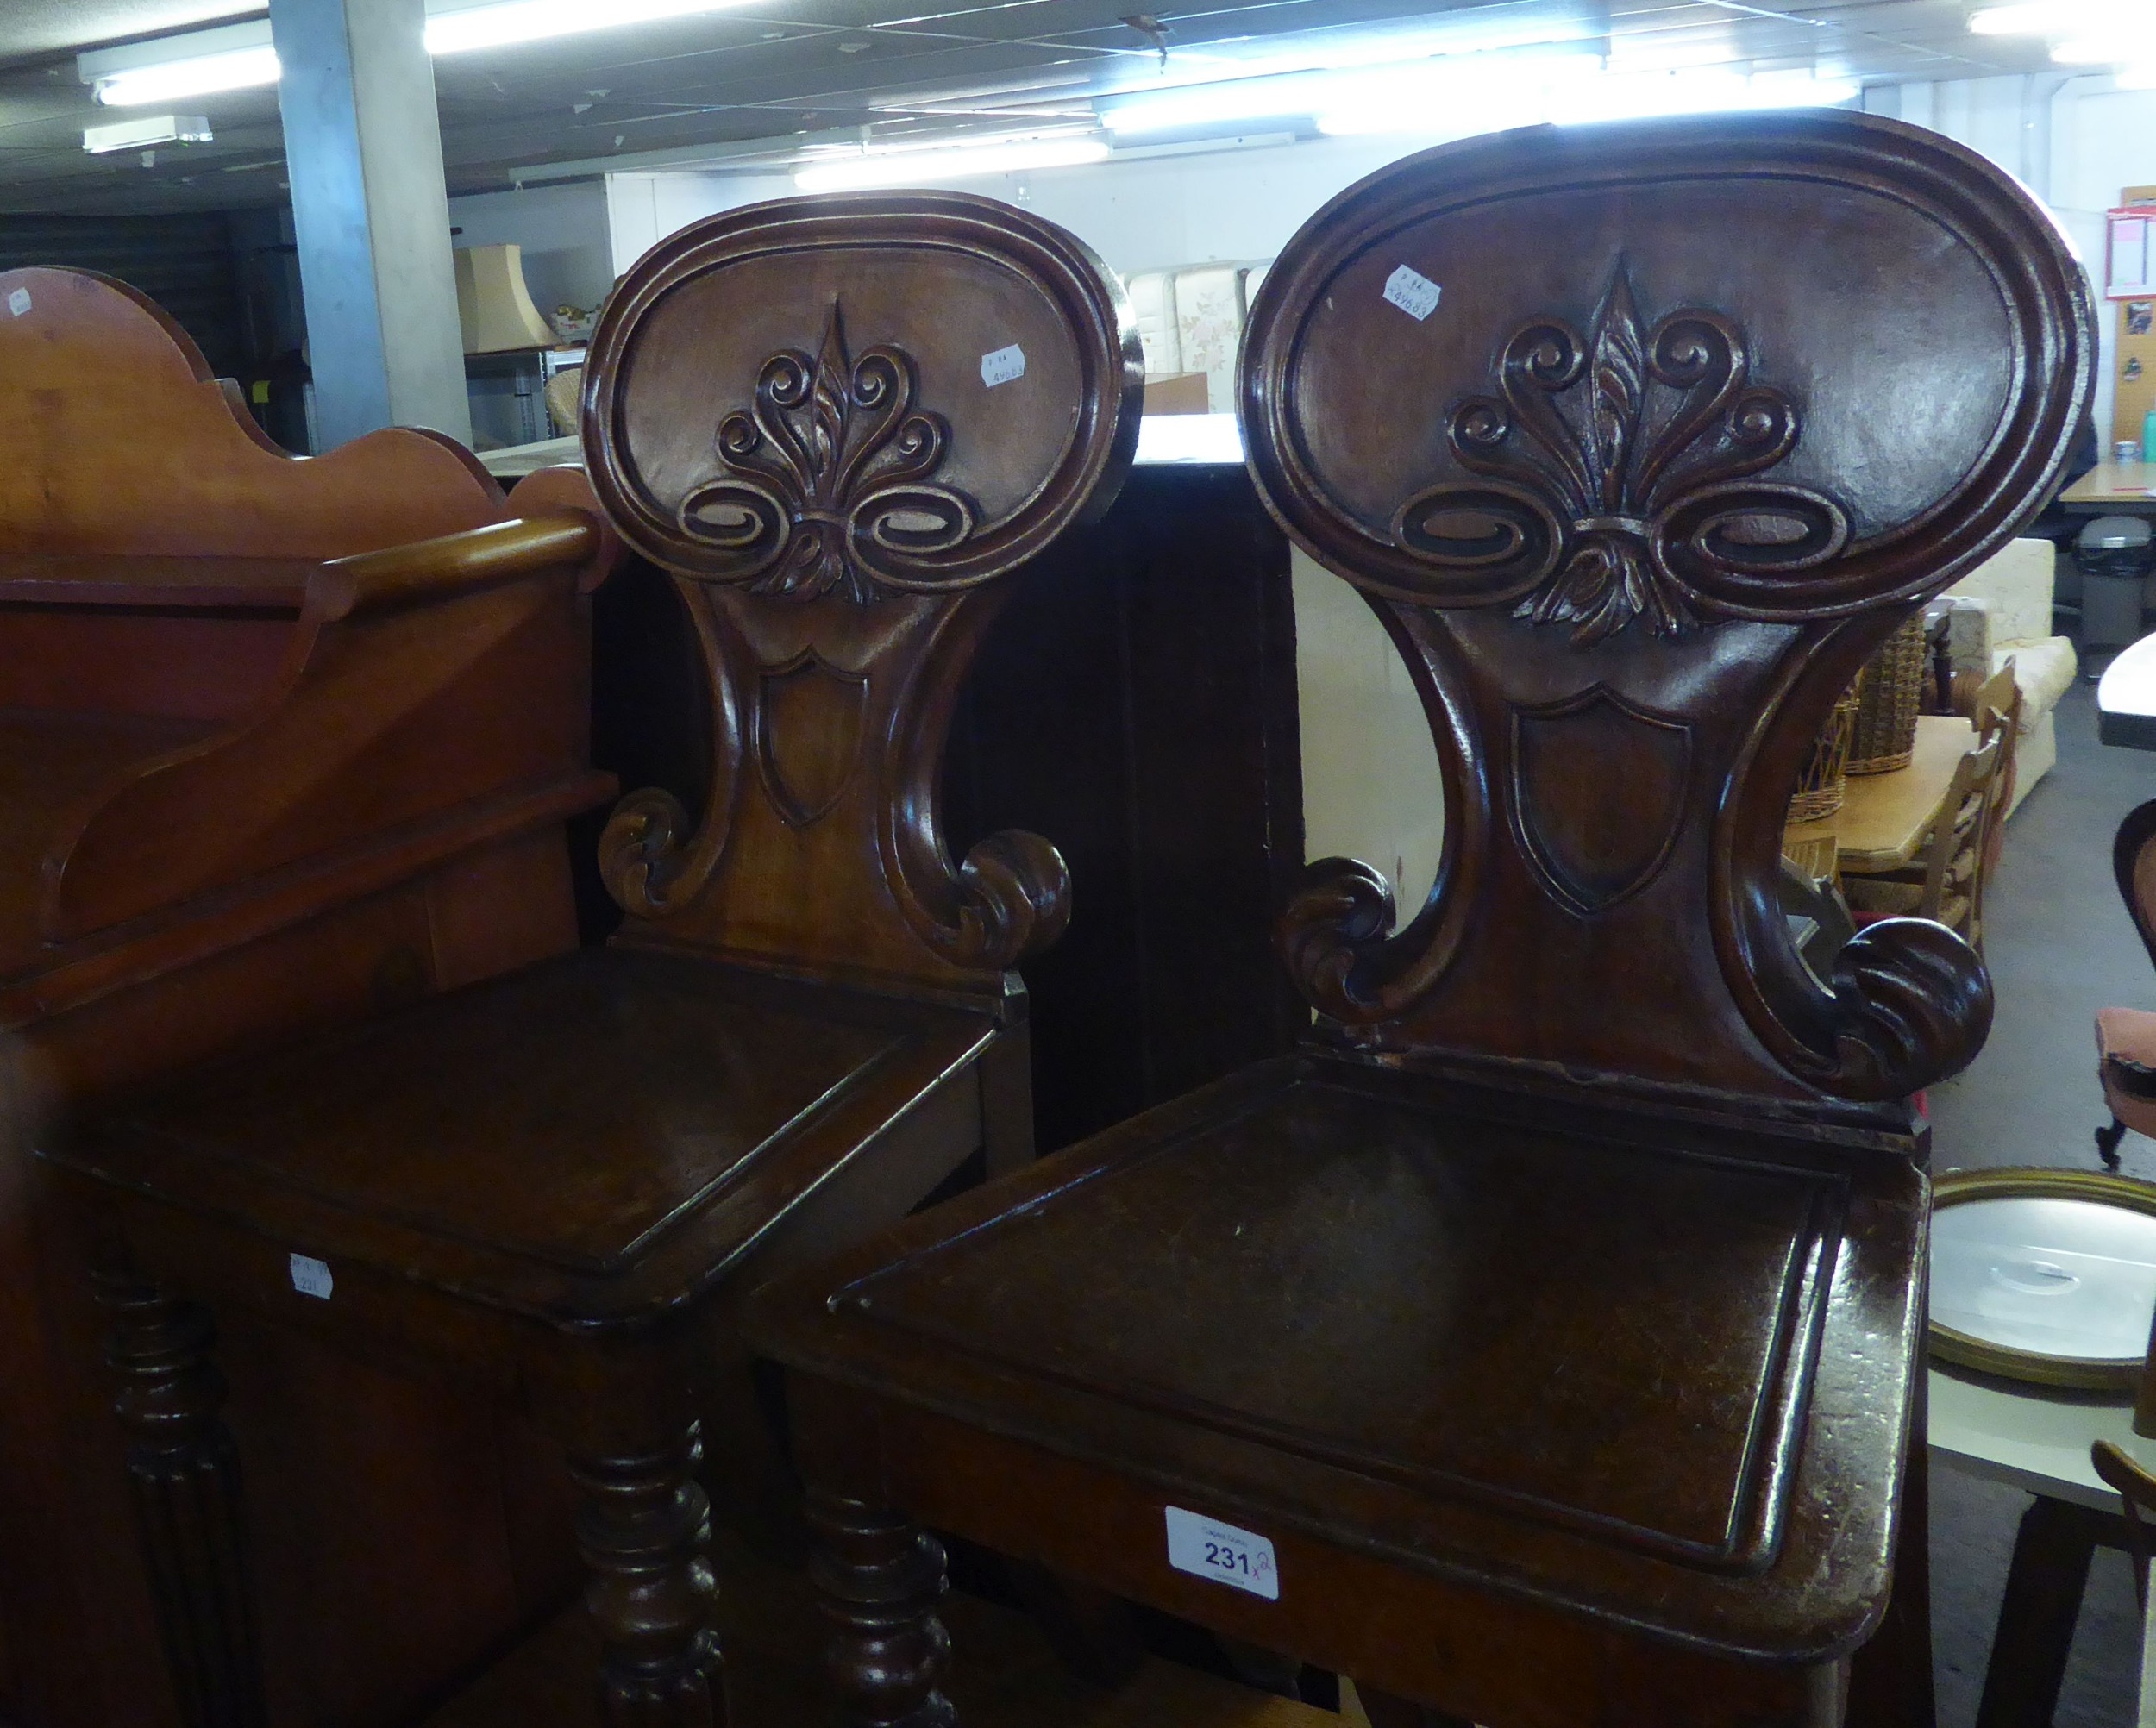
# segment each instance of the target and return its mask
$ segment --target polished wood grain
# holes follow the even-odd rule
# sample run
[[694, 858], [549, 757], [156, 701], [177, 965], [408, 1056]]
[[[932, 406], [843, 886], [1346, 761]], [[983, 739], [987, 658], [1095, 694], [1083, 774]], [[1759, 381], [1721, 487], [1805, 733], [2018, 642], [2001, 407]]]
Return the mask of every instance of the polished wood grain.
[[[285, 1049], [109, 1099], [41, 1143], [97, 1238], [99, 1264], [166, 1303], [245, 1312], [479, 1387], [533, 1419], [562, 1449], [598, 1647], [595, 1695], [606, 1721], [682, 1728], [724, 1720], [725, 1665], [713, 1622], [704, 1469], [749, 1501], [784, 1489], [732, 1318], [742, 1294], [772, 1269], [904, 1215], [977, 1153], [1000, 1168], [1031, 1157], [1018, 960], [1052, 942], [1069, 914], [1063, 861], [1046, 840], [1017, 830], [992, 833], [953, 866], [938, 823], [938, 770], [957, 683], [1013, 569], [1114, 494], [1136, 437], [1139, 347], [1119, 296], [1097, 260], [1053, 225], [975, 197], [913, 194], [759, 204], [694, 225], [647, 256], [617, 288], [592, 338], [586, 459], [608, 522], [670, 574], [697, 629], [712, 773], [699, 815], [655, 788], [624, 799], [598, 842], [599, 872], [628, 917], [611, 941]], [[454, 578], [385, 553], [342, 573], [352, 616], [395, 617], [408, 594], [447, 581], [486, 593], [494, 555], [469, 539]], [[1025, 375], [991, 385], [980, 355], [1018, 341]], [[177, 1650], [175, 1672], [232, 1672], [214, 1649]], [[244, 1681], [195, 1719], [243, 1717]], [[313, 1289], [295, 1272], [295, 1253], [321, 1263]]]
[[[2089, 392], [2094, 344], [2086, 285], [2040, 209], [1981, 159], [1910, 127], [1824, 113], [1510, 132], [1407, 158], [1340, 195], [1283, 249], [1250, 313], [1238, 391], [1254, 479], [1288, 534], [1369, 599], [1410, 667], [1446, 768], [1445, 853], [1428, 903], [1400, 914], [1379, 873], [1346, 859], [1313, 864], [1278, 923], [1282, 958], [1319, 1017], [1300, 1053], [1233, 1075], [761, 1290], [749, 1305], [750, 1341], [787, 1367], [798, 1459], [828, 1525], [818, 1555], [835, 1693], [849, 1725], [944, 1722], [932, 1577], [881, 1583], [918, 1526], [950, 1531], [1349, 1677], [1397, 1706], [1489, 1723], [1821, 1724], [1908, 1719], [1923, 1705], [1921, 1612], [1897, 1616], [1883, 1661], [1852, 1671], [1887, 1607], [1919, 1362], [1926, 1139], [1907, 1094], [1965, 1063], [1989, 1028], [1990, 980], [1959, 936], [1916, 919], [1878, 923], [1850, 941], [1821, 984], [1796, 954], [1777, 889], [1784, 808], [1805, 752], [1848, 678], [1911, 608], [2002, 544], [2048, 491]], [[1275, 1592], [1238, 1590], [1169, 1557], [1167, 1518], [1177, 1507], [1269, 1543]], [[1426, 319], [1385, 292], [1403, 266], [1442, 290]], [[1936, 320], [1996, 339], [1977, 367]]]
[[[9, 1657], [1, 1712], [34, 1724], [155, 1725], [196, 1719], [245, 1671], [263, 1676], [242, 1709], [335, 1724], [382, 1719], [438, 1689], [473, 1643], [498, 1639], [550, 1600], [569, 1558], [553, 1559], [517, 1474], [536, 1443], [488, 1411], [343, 1355], [276, 1338], [241, 1319], [224, 1328], [222, 1394], [197, 1313], [116, 1267], [108, 1310], [129, 1462], [91, 1366], [101, 1325], [69, 1233], [32, 1178], [28, 1143], [46, 1120], [88, 1096], [527, 964], [573, 942], [562, 823], [611, 790], [587, 766], [588, 597], [619, 554], [581, 475], [535, 474], [511, 503], [459, 447], [429, 432], [387, 431], [304, 462], [271, 447], [176, 325], [130, 288], [79, 271], [25, 270], [1, 279], [0, 459], [0, 1024], [6, 1028], [9, 1110], [0, 1153], [0, 1348], [10, 1371], [0, 1431], [0, 1614]], [[162, 1678], [159, 1631], [181, 1638], [185, 1578], [216, 1581], [195, 1666]], [[370, 1604], [359, 1580], [392, 1554], [422, 1571], [429, 1587]], [[252, 1453], [258, 1524], [236, 1536], [227, 1517], [235, 1456]], [[233, 1581], [250, 1564], [267, 1609], [244, 1615]], [[130, 1515], [166, 1537], [136, 1560]], [[453, 1512], [473, 1495], [495, 1506], [491, 1523]]]

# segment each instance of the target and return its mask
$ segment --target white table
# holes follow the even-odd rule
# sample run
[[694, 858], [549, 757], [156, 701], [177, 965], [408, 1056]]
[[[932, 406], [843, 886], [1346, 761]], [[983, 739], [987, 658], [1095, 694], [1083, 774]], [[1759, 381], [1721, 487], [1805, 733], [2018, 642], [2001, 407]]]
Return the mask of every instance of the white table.
[[2095, 1440], [2109, 1439], [2138, 1462], [2156, 1468], [2156, 1441], [2132, 1432], [2132, 1402], [1974, 1381], [1934, 1368], [1928, 1374], [1928, 1441], [1935, 1462], [2023, 1489], [2037, 1496], [2020, 1524], [1976, 1728], [2050, 1728], [2094, 1548], [2123, 1545], [2119, 1496], [2096, 1476], [2089, 1456]]
[[2104, 744], [2156, 750], [2156, 635], [2145, 636], [2120, 651], [2103, 673], [2097, 689], [2100, 739]]

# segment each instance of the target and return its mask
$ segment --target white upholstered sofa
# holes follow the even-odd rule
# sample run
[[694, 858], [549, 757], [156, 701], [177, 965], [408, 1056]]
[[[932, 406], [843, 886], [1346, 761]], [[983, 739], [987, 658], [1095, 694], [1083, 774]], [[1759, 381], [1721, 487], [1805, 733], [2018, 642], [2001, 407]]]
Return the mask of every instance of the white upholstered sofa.
[[2047, 540], [2018, 539], [1947, 592], [1952, 604], [1948, 639], [1954, 668], [1987, 677], [2011, 661], [2024, 707], [2016, 749], [2015, 807], [2057, 760], [2054, 709], [2074, 680], [2078, 664], [2071, 641], [2051, 631], [2055, 549]]

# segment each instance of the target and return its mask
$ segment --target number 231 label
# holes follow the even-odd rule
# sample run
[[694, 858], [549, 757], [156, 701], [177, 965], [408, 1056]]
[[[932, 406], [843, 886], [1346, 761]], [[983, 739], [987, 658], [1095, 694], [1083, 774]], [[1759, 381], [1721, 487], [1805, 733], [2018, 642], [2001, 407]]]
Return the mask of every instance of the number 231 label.
[[1279, 1575], [1273, 1543], [1265, 1537], [1170, 1506], [1165, 1509], [1168, 1557], [1173, 1568], [1272, 1600], [1279, 1598]]

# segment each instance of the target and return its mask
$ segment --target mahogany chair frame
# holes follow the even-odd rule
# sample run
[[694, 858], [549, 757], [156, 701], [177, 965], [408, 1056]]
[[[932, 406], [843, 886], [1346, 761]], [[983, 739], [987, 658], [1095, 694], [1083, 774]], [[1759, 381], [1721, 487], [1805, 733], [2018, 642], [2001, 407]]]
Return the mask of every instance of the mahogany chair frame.
[[[1338, 196], [1283, 249], [1250, 315], [1238, 393], [1253, 475], [1290, 537], [1365, 595], [1415, 678], [1447, 773], [1446, 850], [1429, 901], [1398, 926], [1384, 879], [1353, 861], [1317, 861], [1278, 926], [1282, 955], [1319, 1018], [1301, 1052], [1194, 1093], [757, 1293], [749, 1337], [787, 1368], [837, 1696], [849, 1728], [946, 1725], [940, 1528], [1353, 1678], [1358, 1688], [1482, 1723], [1834, 1724], [1887, 1601], [1920, 1384], [1925, 1136], [1908, 1099], [1974, 1055], [1991, 1017], [1989, 977], [1959, 936], [1915, 918], [1872, 924], [1815, 980], [1793, 949], [1777, 887], [1783, 809], [1808, 748], [1849, 678], [1910, 610], [1997, 548], [2046, 497], [2092, 382], [2093, 313], [2082, 271], [2030, 198], [1971, 152], [1899, 123], [1831, 112], [1506, 133], [1407, 158]], [[1902, 1663], [1856, 1681], [1872, 1710], [1921, 1711], [1921, 1572], [1896, 1623]], [[1924, 329], [1943, 299], [1984, 329], [1996, 358], [1979, 385]], [[1943, 410], [1922, 439], [1876, 440], [1880, 407], [1911, 398]]]
[[575, 1532], [603, 1647], [598, 1689], [608, 1720], [699, 1728], [724, 1717], [700, 1464], [707, 1432], [731, 1451], [720, 1472], [746, 1498], [762, 1418], [731, 1315], [758, 1277], [903, 1215], [978, 1152], [999, 1171], [1032, 1155], [1020, 959], [1052, 942], [1069, 914], [1069, 884], [1053, 846], [1020, 830], [992, 834], [954, 867], [938, 826], [937, 775], [958, 680], [1015, 567], [1112, 502], [1135, 449], [1143, 359], [1126, 302], [1097, 259], [1054, 224], [957, 193], [781, 199], [694, 223], [648, 254], [614, 291], [592, 337], [581, 429], [588, 470], [611, 524], [673, 576], [705, 659], [714, 775], [699, 817], [659, 789], [624, 798], [599, 841], [600, 873], [629, 917], [610, 943], [242, 1067], [205, 1070], [90, 1111], [40, 1148], [80, 1201], [114, 1334], [153, 1559], [176, 1576], [170, 1646], [195, 1727], [259, 1721], [231, 1448], [220, 1423], [204, 1304], [235, 1305], [493, 1388], [562, 1442], [580, 1502]]

